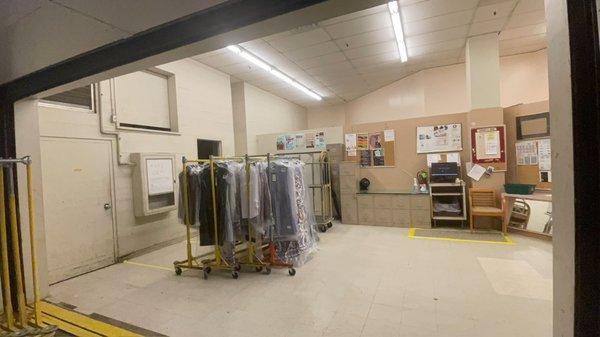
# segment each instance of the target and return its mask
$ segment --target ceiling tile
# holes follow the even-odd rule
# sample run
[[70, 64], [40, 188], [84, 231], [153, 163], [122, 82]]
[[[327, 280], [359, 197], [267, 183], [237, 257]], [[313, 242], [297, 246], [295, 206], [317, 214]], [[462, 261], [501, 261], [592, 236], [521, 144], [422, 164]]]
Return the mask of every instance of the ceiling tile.
[[221, 67], [217, 69], [224, 72], [235, 76], [241, 73], [248, 72], [260, 69], [259, 67], [255, 66], [253, 64], [244, 61], [244, 62], [228, 65]]
[[421, 20], [437, 16], [443, 15], [475, 8], [480, 0], [429, 0], [402, 7], [403, 22], [407, 23]]
[[513, 14], [509, 20], [505, 28], [508, 29], [543, 23], [545, 22], [545, 14], [544, 10], [538, 10], [519, 14]]
[[323, 21], [318, 24], [321, 26], [327, 26], [335, 24], [342, 22], [347, 21], [377, 13], [382, 12], [387, 12], [387, 4], [377, 6], [373, 7], [360, 11], [341, 16], [333, 18]]
[[473, 23], [470, 28], [468, 36], [474, 36], [494, 32], [499, 32], [503, 28], [507, 21], [509, 17], [504, 17], [500, 18], [481, 22]]
[[534, 35], [545, 34], [546, 32], [546, 24], [542, 23], [542, 24], [533, 25], [510, 29], [506, 29], [501, 32], [499, 38], [501, 40], [505, 40], [523, 37]]
[[337, 39], [385, 28], [391, 26], [391, 19], [388, 11], [384, 11], [347, 21], [345, 21], [328, 26], [323, 26], [333, 39]]
[[312, 58], [296, 61], [296, 63], [304, 69], [307, 69], [320, 66], [338, 63], [346, 60], [345, 55], [341, 52], [336, 52], [329, 54], [320, 56]]
[[469, 28], [470, 27], [467, 25], [457, 27], [414, 36], [408, 37], [407, 36], [406, 41], [407, 47], [410, 48], [428, 44], [437, 43], [462, 38], [466, 38]]
[[500, 49], [512, 48], [517, 47], [522, 47], [534, 44], [541, 44], [546, 42], [546, 38], [545, 34], [540, 34], [538, 35], [534, 35], [518, 38], [506, 40], [501, 40], [499, 43]]
[[363, 81], [362, 77], [354, 72], [350, 73], [340, 74], [324, 74], [314, 75], [314, 78], [321, 82], [327, 86], [331, 86], [350, 81]]
[[500, 49], [500, 56], [505, 56], [525, 53], [529, 52], [533, 52], [547, 48], [547, 44], [544, 42], [538, 42], [540, 43], [536, 43], [515, 47], [505, 47]]
[[544, 4], [544, 0], [519, 0], [519, 1], [514, 11], [515, 14], [521, 14], [527, 12], [542, 10], [546, 9], [545, 8]]
[[354, 66], [354, 67], [358, 69], [372, 66], [384, 63], [399, 61], [399, 56], [397, 51], [387, 53], [379, 54], [366, 57], [353, 59], [351, 62]]
[[307, 70], [306, 72], [311, 75], [336, 74], [342, 74], [354, 71], [354, 69], [351, 63], [347, 61], [344, 61], [339, 63], [312, 68]]
[[365, 57], [378, 54], [387, 53], [395, 51], [397, 52], [397, 45], [395, 39], [394, 41], [390, 41], [361, 47], [347, 50], [344, 51], [344, 54], [350, 59]]
[[505, 1], [485, 6], [478, 7], [473, 18], [473, 22], [480, 22], [509, 16], [515, 5], [515, 0]]
[[395, 40], [395, 35], [392, 26], [382, 29], [373, 31], [361, 34], [350, 36], [342, 39], [334, 40], [341, 50], [350, 49], [372, 44], [393, 40]]
[[324, 55], [340, 51], [338, 47], [333, 41], [327, 41], [329, 42], [322, 43], [302, 49], [292, 51], [284, 54], [292, 60], [297, 61]]
[[201, 55], [193, 57], [195, 60], [214, 68], [217, 68], [225, 66], [242, 62], [239, 56], [235, 54], [228, 51], [228, 52], [224, 53], [220, 53], [215, 55]]
[[403, 21], [405, 37], [412, 36], [445, 29], [469, 24], [473, 16], [475, 9], [469, 9], [471, 10], [462, 11], [445, 15], [443, 15], [409, 23]]
[[318, 28], [310, 31], [300, 33], [289, 36], [287, 36], [272, 40], [268, 43], [280, 51], [284, 52], [303, 48], [323, 42], [331, 40], [329, 36], [322, 28]]
[[461, 48], [464, 48], [466, 42], [466, 38], [464, 39], [459, 39], [446, 41], [434, 44], [425, 45], [411, 48], [408, 48], [409, 59], [412, 57], [416, 57], [420, 55], [439, 52]]

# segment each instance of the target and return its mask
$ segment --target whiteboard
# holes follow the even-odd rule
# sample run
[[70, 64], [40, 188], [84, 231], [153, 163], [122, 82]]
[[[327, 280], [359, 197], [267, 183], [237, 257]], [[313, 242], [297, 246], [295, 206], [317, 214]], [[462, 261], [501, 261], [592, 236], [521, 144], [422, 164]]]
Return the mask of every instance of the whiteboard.
[[173, 164], [172, 159], [146, 159], [146, 166], [148, 186], [148, 193], [150, 196], [174, 192]]
[[446, 124], [444, 125], [429, 126], [421, 127], [417, 127], [417, 153], [449, 152], [462, 150], [462, 137], [461, 124]]

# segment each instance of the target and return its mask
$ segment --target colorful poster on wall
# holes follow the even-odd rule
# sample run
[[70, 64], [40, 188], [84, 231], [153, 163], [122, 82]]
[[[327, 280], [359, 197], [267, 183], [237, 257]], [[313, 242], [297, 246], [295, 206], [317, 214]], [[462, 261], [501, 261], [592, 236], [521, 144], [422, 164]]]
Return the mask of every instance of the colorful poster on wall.
[[285, 150], [285, 144], [286, 140], [285, 139], [285, 135], [278, 135], [276, 139], [276, 148], [278, 151], [282, 151]]
[[319, 150], [323, 150], [326, 149], [326, 145], [325, 136], [323, 131], [318, 131], [320, 132], [317, 132], [315, 140], [315, 148]]
[[372, 151], [373, 153], [373, 166], [384, 166], [385, 164], [385, 160], [384, 149], [382, 148], [378, 149], [376, 149]]
[[371, 162], [371, 151], [369, 150], [363, 150], [361, 151], [360, 152], [360, 166], [363, 167], [367, 167], [372, 165]]
[[285, 150], [288, 151], [294, 150], [296, 147], [295, 135], [285, 135]]
[[541, 171], [551, 171], [551, 139], [539, 139], [538, 142], [538, 148], [539, 170]]
[[521, 141], [516, 143], [516, 149], [517, 165], [538, 165], [538, 157], [537, 150], [536, 141]]
[[421, 127], [417, 127], [417, 153], [424, 153], [443, 152], [458, 151], [462, 150], [462, 137], [461, 124], [448, 124], [446, 125], [429, 126]]
[[311, 149], [315, 148], [315, 140], [316, 134], [313, 132], [307, 132], [305, 135], [305, 145], [307, 149]]
[[360, 133], [358, 134], [357, 135], [357, 150], [368, 150], [369, 148], [369, 137], [367, 133]]
[[383, 143], [382, 139], [382, 135], [379, 133], [375, 133], [377, 134], [370, 134], [369, 137], [369, 146], [371, 150], [380, 149], [382, 148], [382, 143]]

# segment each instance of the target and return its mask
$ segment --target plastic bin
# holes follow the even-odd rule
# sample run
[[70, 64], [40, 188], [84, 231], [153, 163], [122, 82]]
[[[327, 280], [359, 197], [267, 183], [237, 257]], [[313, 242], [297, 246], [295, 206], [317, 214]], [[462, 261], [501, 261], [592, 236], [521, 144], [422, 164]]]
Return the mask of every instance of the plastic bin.
[[521, 194], [526, 195], [533, 194], [535, 190], [536, 185], [526, 184], [505, 184], [504, 187], [506, 193], [513, 194]]

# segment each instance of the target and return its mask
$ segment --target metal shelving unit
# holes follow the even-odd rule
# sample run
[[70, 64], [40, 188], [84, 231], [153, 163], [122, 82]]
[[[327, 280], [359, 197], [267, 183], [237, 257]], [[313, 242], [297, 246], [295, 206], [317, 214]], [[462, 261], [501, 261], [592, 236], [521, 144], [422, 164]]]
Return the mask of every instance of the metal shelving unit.
[[[435, 226], [437, 226], [437, 220], [457, 221], [461, 221], [461, 227], [463, 227], [467, 218], [467, 207], [465, 182], [461, 180], [459, 182], [451, 183], [430, 183], [430, 189], [431, 215]], [[458, 200], [460, 206], [461, 212], [455, 215], [448, 212], [436, 212], [434, 205], [434, 202], [438, 199], [445, 199], [447, 200], [453, 197]]]

